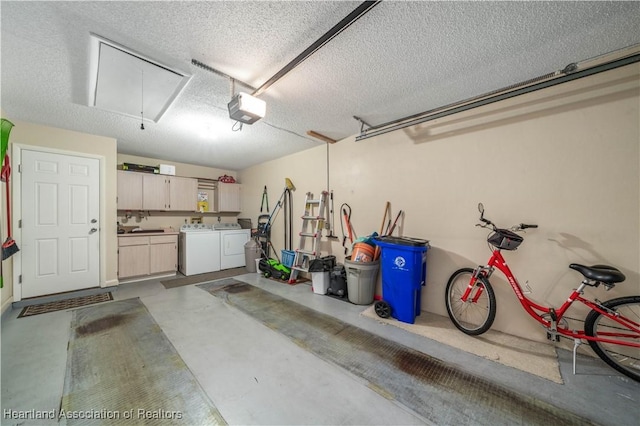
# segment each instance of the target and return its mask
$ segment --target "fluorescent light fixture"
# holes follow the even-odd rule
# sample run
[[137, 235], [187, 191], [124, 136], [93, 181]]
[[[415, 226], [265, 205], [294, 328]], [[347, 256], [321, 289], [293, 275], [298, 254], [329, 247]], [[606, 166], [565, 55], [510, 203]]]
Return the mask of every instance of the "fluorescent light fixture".
[[243, 92], [239, 92], [228, 104], [229, 115], [231, 119], [247, 124], [252, 124], [265, 116], [266, 110], [266, 102]]

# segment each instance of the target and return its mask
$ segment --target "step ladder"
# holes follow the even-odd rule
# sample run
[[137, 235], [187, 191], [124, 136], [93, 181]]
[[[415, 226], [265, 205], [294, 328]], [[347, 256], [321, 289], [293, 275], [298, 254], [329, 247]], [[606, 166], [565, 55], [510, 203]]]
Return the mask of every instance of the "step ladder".
[[320, 257], [320, 252], [319, 247], [322, 236], [322, 230], [328, 227], [329, 212], [328, 197], [328, 192], [323, 191], [319, 199], [315, 199], [311, 192], [306, 192], [305, 205], [305, 209], [302, 218], [302, 226], [300, 234], [300, 241], [297, 249], [296, 249], [290, 277], [288, 283], [291, 284], [295, 283], [299, 272], [308, 272], [311, 261]]

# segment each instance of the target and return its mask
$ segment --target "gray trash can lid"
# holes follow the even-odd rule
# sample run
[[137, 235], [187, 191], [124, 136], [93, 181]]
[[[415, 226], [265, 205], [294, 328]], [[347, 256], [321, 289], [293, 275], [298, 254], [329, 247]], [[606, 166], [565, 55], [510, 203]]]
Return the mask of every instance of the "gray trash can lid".
[[247, 248], [252, 248], [257, 247], [260, 245], [254, 239], [250, 239], [247, 243], [245, 243], [244, 247]]

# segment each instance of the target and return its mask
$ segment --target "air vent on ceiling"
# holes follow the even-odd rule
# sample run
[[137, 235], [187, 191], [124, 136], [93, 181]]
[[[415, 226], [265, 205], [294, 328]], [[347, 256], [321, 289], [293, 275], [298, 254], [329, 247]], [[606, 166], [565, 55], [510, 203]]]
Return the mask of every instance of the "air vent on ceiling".
[[89, 106], [133, 117], [140, 118], [142, 114], [145, 120], [151, 120], [156, 123], [167, 110], [188, 82], [191, 76], [149, 58], [143, 56], [113, 42], [92, 34], [91, 43]]

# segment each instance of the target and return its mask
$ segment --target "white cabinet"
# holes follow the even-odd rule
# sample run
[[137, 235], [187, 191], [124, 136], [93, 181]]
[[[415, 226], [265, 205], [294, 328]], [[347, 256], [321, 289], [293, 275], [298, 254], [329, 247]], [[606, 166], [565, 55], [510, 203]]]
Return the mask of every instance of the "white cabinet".
[[175, 272], [177, 268], [178, 253], [177, 248], [177, 235], [170, 235], [166, 236], [153, 236], [149, 237], [149, 269], [150, 274], [155, 274], [165, 272]]
[[143, 175], [142, 210], [162, 210], [185, 211], [195, 211], [197, 207], [197, 179], [172, 176], [146, 174]]
[[122, 278], [149, 275], [149, 236], [143, 237], [118, 237], [118, 277]]
[[142, 210], [143, 173], [140, 173], [117, 170], [117, 206], [118, 210]]
[[217, 182], [216, 201], [215, 211], [220, 212], [237, 212], [241, 211], [241, 184]]
[[178, 252], [177, 249], [177, 234], [169, 235], [131, 236], [118, 236], [118, 279], [146, 276], [162, 273], [174, 273], [177, 269]]
[[197, 190], [198, 184], [197, 179], [171, 176], [169, 179], [169, 188], [170, 210], [194, 211], [197, 210]]
[[165, 176], [149, 174], [143, 174], [143, 195], [142, 200], [143, 210], [167, 210], [169, 205], [169, 200], [168, 185]]

